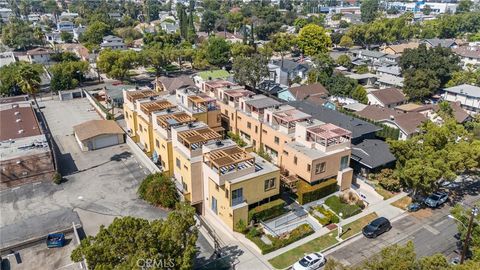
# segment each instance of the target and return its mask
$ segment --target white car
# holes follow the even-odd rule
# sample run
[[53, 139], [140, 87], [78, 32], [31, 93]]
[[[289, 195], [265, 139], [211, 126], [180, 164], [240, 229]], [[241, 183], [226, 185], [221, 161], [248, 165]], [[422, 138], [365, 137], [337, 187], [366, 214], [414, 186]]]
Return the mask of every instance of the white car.
[[312, 270], [317, 269], [324, 265], [326, 262], [325, 256], [323, 254], [319, 253], [312, 253], [307, 255], [293, 265], [293, 270]]

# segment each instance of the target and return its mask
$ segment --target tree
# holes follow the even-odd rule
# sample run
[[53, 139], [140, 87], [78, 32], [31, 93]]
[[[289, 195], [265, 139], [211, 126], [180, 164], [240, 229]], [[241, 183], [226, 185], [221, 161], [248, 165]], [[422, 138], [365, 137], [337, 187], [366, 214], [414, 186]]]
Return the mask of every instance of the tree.
[[106, 49], [101, 52], [97, 61], [97, 66], [99, 70], [107, 74], [109, 77], [122, 80], [128, 77], [128, 71], [133, 68], [137, 66], [142, 62], [142, 58], [137, 52], [129, 50], [123, 51]]
[[332, 43], [330, 38], [326, 33], [325, 29], [323, 27], [313, 24], [308, 24], [300, 30], [296, 43], [305, 55], [312, 56], [322, 53], [328, 52], [328, 48], [332, 46]]
[[404, 84], [403, 92], [407, 95], [409, 99], [414, 100], [421, 100], [431, 95], [440, 88], [440, 84], [433, 71], [426, 69], [419, 69], [417, 70], [411, 70], [405, 73]]
[[306, 18], [299, 18], [295, 19], [295, 20], [293, 24], [296, 30], [296, 32], [297, 32], [308, 24], [308, 22]]
[[294, 37], [293, 35], [286, 33], [278, 33], [271, 36], [271, 42], [273, 50], [281, 55], [281, 65], [283, 68], [283, 62], [285, 54], [292, 48]]
[[71, 43], [73, 40], [73, 34], [70, 33], [65, 31], [62, 31], [60, 35], [61, 40], [66, 43]]
[[63, 52], [55, 53], [50, 55], [50, 60], [56, 62], [61, 62], [74, 61], [78, 61], [80, 60], [75, 53], [67, 51], [65, 51]]
[[[468, 225], [471, 214], [472, 208], [460, 204], [456, 204], [450, 211], [453, 216], [459, 221], [457, 224], [458, 232], [459, 230], [461, 236], [460, 240], [464, 241], [466, 237], [467, 231], [466, 227], [459, 222], [461, 222]], [[472, 230], [469, 247], [469, 250], [471, 250], [473, 260], [478, 261], [480, 260], [480, 217], [479, 215], [477, 215], [472, 226]], [[480, 206], [477, 202], [476, 204], [477, 207]]]
[[348, 37], [350, 36], [344, 35], [340, 40], [339, 46], [346, 48], [349, 48], [353, 46], [354, 45], [353, 42], [352, 38]]
[[361, 18], [362, 22], [369, 23], [373, 21], [377, 18], [378, 14], [379, 4], [378, 0], [367, 0], [363, 1], [360, 8], [361, 12]]
[[156, 76], [160, 76], [164, 72], [166, 71], [166, 67], [170, 64], [174, 58], [174, 49], [170, 46], [165, 46], [163, 47], [159, 44], [155, 44], [151, 46], [144, 50], [142, 52], [144, 63], [145, 65], [152, 66], [155, 70]]
[[344, 35], [343, 33], [339, 32], [332, 32], [330, 35], [330, 37], [332, 41], [332, 43], [336, 46], [338, 46], [341, 41], [341, 39]]
[[352, 62], [349, 56], [345, 54], [342, 54], [337, 58], [336, 63], [340, 66], [342, 66], [350, 70], [353, 66]]
[[463, 84], [468, 84], [480, 86], [480, 69], [476, 69], [476, 70], [472, 67], [467, 67], [467, 69], [465, 70], [461, 70], [453, 72], [450, 80], [446, 85], [447, 87], [451, 87]]
[[260, 54], [255, 54], [250, 57], [241, 56], [237, 57], [233, 60], [233, 66], [232, 68], [234, 75], [235, 80], [241, 84], [250, 86], [254, 89], [256, 89], [257, 84], [265, 78], [269, 76], [268, 63], [268, 59]]
[[[21, 90], [23, 90], [20, 85], [20, 72], [26, 69], [30, 69], [34, 70], [30, 73], [42, 75], [44, 71], [42, 66], [38, 64], [30, 64], [26, 62], [21, 61], [15, 62], [0, 68], [0, 94], [3, 96], [7, 96], [18, 95], [22, 93], [27, 93]], [[32, 78], [36, 80], [40, 78], [38, 78]]]
[[429, 6], [431, 5], [425, 5], [422, 11], [423, 14], [428, 16], [429, 15], [431, 14], [432, 10], [433, 9]]
[[36, 98], [36, 94], [40, 88], [41, 78], [40, 79], [41, 73], [38, 68], [32, 65], [24, 64], [26, 65], [20, 65], [18, 71], [16, 75], [17, 84], [20, 88], [22, 92], [29, 95], [33, 97], [35, 104], [37, 103]]
[[111, 30], [110, 26], [104, 22], [96, 21], [89, 25], [88, 25], [85, 31], [81, 36], [81, 42], [84, 43], [87, 48], [92, 48], [97, 46], [103, 41], [103, 37], [109, 34]]
[[354, 99], [360, 102], [360, 103], [367, 104], [368, 102], [367, 93], [364, 87], [360, 85], [357, 85], [353, 91], [352, 90], [351, 97]]
[[219, 67], [221, 67], [227, 64], [229, 60], [230, 54], [230, 46], [225, 39], [216, 36], [212, 36], [208, 38], [206, 46], [206, 59], [209, 64]]
[[173, 208], [179, 200], [179, 198], [176, 187], [174, 183], [168, 176], [164, 174], [156, 173], [148, 176], [144, 179], [139, 187], [138, 192], [140, 198], [145, 200], [150, 203], [154, 205], [159, 205], [163, 207], [169, 208]]
[[25, 50], [37, 44], [42, 43], [35, 37], [34, 32], [27, 22], [14, 18], [8, 23], [0, 27], [1, 31], [1, 39], [4, 44], [12, 48]]
[[368, 66], [364, 64], [365, 65], [360, 65], [355, 68], [356, 72], [356, 73], [361, 74], [365, 74], [369, 72]]
[[212, 32], [215, 28], [216, 23], [217, 19], [217, 15], [215, 12], [208, 10], [203, 13], [200, 26], [200, 31], [203, 31], [208, 33]]
[[116, 218], [107, 228], [103, 224], [96, 236], [89, 236], [81, 241], [80, 245], [74, 249], [71, 255], [72, 262], [80, 262], [84, 258], [88, 261], [89, 269], [134, 269], [139, 267], [139, 262], [143, 264], [147, 260], [168, 268], [185, 270], [192, 269], [196, 250], [196, 244], [198, 233], [194, 217], [195, 209], [187, 204], [179, 204], [175, 210], [169, 213], [166, 219], [149, 221], [141, 218], [129, 217]]
[[250, 56], [255, 53], [255, 48], [252, 46], [238, 42], [234, 43], [232, 43], [230, 47], [231, 49], [231, 54], [233, 58], [236, 58], [238, 56]]
[[456, 13], [458, 14], [470, 12], [473, 5], [473, 2], [470, 0], [460, 0], [456, 9]]
[[132, 27], [125, 27], [121, 28], [118, 28], [114, 29], [114, 33], [119, 37], [120, 37], [124, 40], [126, 44], [132, 44], [134, 40], [139, 39], [143, 37], [142, 33]]
[[88, 62], [82, 61], [65, 61], [54, 65], [50, 68], [51, 78], [50, 89], [55, 92], [61, 90], [72, 89], [78, 86], [80, 82], [84, 79], [84, 75], [88, 70]]

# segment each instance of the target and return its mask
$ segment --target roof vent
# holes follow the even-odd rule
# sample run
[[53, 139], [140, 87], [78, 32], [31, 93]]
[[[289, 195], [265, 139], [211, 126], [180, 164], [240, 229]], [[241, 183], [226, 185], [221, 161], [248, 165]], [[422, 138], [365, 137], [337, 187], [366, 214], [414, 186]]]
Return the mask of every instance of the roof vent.
[[16, 115], [20, 115], [20, 112], [17, 111], [13, 114]]
[[155, 100], [155, 99], [152, 95], [150, 98], [151, 101]]
[[17, 124], [18, 123], [22, 121], [22, 119], [16, 119]]
[[17, 104], [13, 104], [12, 107], [14, 108], [18, 108], [20, 106]]
[[218, 146], [222, 146], [223, 144], [221, 140], [218, 140], [218, 142], [217, 140], [215, 144]]
[[395, 119], [393, 115], [390, 115], [390, 120], [394, 120]]
[[190, 128], [195, 126], [194, 125], [193, 123], [188, 123], [188, 127]]
[[21, 134], [25, 132], [23, 131], [25, 130], [21, 129], [19, 131], [18, 129], [18, 134]]

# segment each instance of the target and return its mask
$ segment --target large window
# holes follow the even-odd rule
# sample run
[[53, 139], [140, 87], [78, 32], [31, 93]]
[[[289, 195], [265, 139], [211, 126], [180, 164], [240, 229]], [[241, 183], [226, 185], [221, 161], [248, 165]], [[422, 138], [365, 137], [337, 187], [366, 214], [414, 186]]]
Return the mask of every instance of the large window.
[[326, 168], [326, 164], [325, 162], [321, 162], [323, 163], [316, 164], [315, 169], [315, 174], [319, 174], [325, 172]]
[[273, 179], [269, 179], [265, 180], [264, 187], [264, 191], [267, 191], [275, 188], [275, 178], [271, 178]]
[[349, 163], [348, 165], [349, 160], [349, 156], [343, 156], [341, 159], [340, 170], [343, 170], [349, 167]]
[[274, 143], [278, 145], [279, 143], [279, 137], [275, 136], [274, 139]]
[[177, 157], [176, 160], [176, 164], [177, 168], [181, 169], [179, 168], [181, 168], [181, 164], [179, 159]]
[[234, 206], [243, 202], [244, 201], [243, 196], [243, 189], [241, 188], [232, 191], [232, 206]]

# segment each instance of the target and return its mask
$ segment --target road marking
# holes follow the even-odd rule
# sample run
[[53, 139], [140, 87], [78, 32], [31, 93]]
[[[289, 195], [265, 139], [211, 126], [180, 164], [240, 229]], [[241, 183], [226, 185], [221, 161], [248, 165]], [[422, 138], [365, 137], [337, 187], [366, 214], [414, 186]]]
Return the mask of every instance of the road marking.
[[424, 228], [433, 234], [436, 235], [440, 234], [440, 232], [431, 226], [427, 224], [423, 225], [423, 227]]
[[435, 224], [434, 226], [437, 227], [441, 225], [446, 222], [447, 222], [447, 219], [445, 219]]

